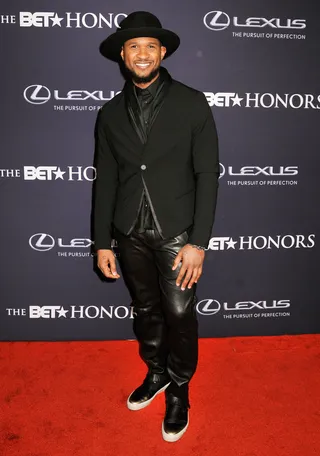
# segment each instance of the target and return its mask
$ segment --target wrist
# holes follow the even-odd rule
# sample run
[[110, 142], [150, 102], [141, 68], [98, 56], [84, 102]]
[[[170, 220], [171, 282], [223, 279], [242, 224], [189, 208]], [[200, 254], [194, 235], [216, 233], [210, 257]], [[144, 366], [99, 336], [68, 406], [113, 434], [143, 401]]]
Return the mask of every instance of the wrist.
[[96, 253], [98, 257], [100, 257], [104, 255], [109, 254], [111, 252], [113, 255], [114, 253], [111, 247], [110, 249], [109, 249], [98, 249]]
[[202, 246], [195, 244], [188, 243], [188, 245], [189, 245], [199, 250], [205, 251], [207, 249], [203, 246]]

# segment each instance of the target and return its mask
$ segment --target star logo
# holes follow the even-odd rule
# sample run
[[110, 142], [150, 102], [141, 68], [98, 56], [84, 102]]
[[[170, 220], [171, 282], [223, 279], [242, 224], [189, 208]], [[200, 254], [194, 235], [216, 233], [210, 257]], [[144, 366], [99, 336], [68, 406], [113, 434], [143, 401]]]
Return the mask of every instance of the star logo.
[[66, 318], [66, 313], [67, 315], [68, 310], [65, 310], [62, 306], [60, 310], [57, 310], [57, 312], [59, 315], [58, 319], [59, 318], [62, 316], [65, 318]]
[[231, 249], [229, 248], [235, 249], [235, 245], [237, 244], [237, 241], [233, 241], [233, 240], [230, 236], [230, 240], [225, 242], [226, 246], [227, 244], [227, 249]]
[[233, 102], [233, 106], [237, 105], [241, 107], [241, 106], [240, 102], [244, 99], [242, 98], [240, 98], [237, 93], [235, 96], [231, 98]]
[[56, 12], [55, 16], [50, 18], [52, 22], [52, 27], [55, 27], [53, 26], [58, 25], [60, 28], [61, 26], [61, 22], [63, 19], [63, 17], [60, 18]]
[[63, 173], [60, 168], [60, 167], [56, 170], [58, 171], [53, 171], [53, 175], [54, 173], [56, 177], [55, 176], [55, 180], [60, 179], [64, 180], [63, 175], [65, 174], [65, 170]]

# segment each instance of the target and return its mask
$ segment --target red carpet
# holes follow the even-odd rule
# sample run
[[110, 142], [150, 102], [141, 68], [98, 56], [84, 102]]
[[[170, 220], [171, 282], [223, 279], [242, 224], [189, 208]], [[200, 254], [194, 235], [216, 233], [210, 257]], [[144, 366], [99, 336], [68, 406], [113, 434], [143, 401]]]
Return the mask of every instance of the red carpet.
[[228, 338], [224, 339], [205, 339], [200, 341], [200, 358], [198, 371], [192, 381], [191, 393], [190, 428], [178, 443], [165, 443], [161, 436], [161, 424], [164, 408], [164, 396], [160, 396], [146, 409], [136, 412], [127, 411], [125, 404], [127, 396], [145, 375], [144, 365], [139, 361], [136, 342], [29, 342], [0, 343], [1, 423], [0, 456], [162, 456], [166, 454], [173, 456], [307, 456], [320, 455], [320, 335], [301, 336]]

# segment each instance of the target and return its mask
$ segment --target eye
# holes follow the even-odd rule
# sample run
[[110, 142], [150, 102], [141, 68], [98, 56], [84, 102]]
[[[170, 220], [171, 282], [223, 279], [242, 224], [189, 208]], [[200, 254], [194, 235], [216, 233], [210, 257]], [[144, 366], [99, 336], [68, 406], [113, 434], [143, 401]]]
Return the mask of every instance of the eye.
[[155, 48], [155, 45], [149, 45], [150, 48]]

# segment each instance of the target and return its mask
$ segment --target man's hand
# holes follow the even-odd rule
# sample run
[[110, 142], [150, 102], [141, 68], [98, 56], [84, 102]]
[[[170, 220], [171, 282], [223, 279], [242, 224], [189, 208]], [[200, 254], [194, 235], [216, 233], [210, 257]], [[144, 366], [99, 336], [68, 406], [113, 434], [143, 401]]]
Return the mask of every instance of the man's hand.
[[180, 262], [182, 260], [182, 265], [177, 278], [176, 283], [177, 286], [180, 286], [181, 281], [183, 280], [181, 290], [185, 290], [186, 286], [190, 289], [199, 279], [202, 273], [202, 268], [205, 255], [205, 251], [197, 249], [189, 244], [186, 244], [178, 253], [175, 259], [172, 269], [175, 270]]
[[97, 263], [99, 268], [104, 275], [108, 278], [118, 279], [121, 276], [117, 273], [116, 264], [116, 259], [114, 254], [112, 250], [110, 249], [99, 249], [97, 252]]

